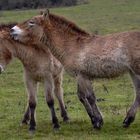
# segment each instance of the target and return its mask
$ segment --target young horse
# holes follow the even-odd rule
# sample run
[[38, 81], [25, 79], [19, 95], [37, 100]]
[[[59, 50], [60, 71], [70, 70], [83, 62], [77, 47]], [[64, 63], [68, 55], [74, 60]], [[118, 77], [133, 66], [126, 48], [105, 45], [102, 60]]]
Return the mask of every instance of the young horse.
[[140, 32], [137, 31], [112, 34], [113, 35], [101, 36], [91, 35], [85, 31], [81, 29], [73, 23], [69, 21], [62, 17], [49, 13], [48, 10], [42, 15], [36, 16], [31, 19], [19, 24], [11, 29], [11, 34], [15, 40], [18, 40], [26, 44], [39, 44], [43, 43], [45, 45], [37, 45], [42, 49], [46, 50], [49, 48], [54, 56], [61, 62], [66, 70], [75, 76], [76, 76], [78, 84], [78, 96], [83, 105], [85, 106], [94, 128], [100, 128], [103, 124], [103, 120], [98, 108], [96, 105], [96, 101], [91, 81], [97, 78], [111, 78], [116, 77], [126, 72], [130, 73], [136, 92], [136, 97], [134, 102], [127, 114], [127, 115], [123, 123], [124, 127], [128, 127], [134, 120], [137, 108], [140, 106], [140, 81], [139, 77], [140, 73]]
[[12, 57], [15, 57], [19, 59], [22, 63], [24, 67], [25, 81], [26, 86], [28, 91], [28, 102], [27, 109], [24, 115], [24, 117], [22, 123], [23, 123], [27, 124], [30, 119], [30, 128], [29, 128], [31, 131], [36, 129], [35, 128], [36, 124], [34, 116], [36, 105], [36, 100], [37, 89], [37, 85], [40, 81], [44, 83], [45, 94], [46, 100], [51, 112], [53, 126], [55, 129], [59, 128], [59, 125], [57, 117], [55, 111], [54, 107], [53, 90], [59, 102], [60, 107], [61, 111], [61, 117], [62, 115], [64, 121], [68, 121], [67, 111], [66, 113], [63, 97], [62, 80], [63, 68], [59, 61], [55, 59], [52, 55], [49, 50], [44, 53], [45, 52], [36, 48], [38, 47], [28, 46], [28, 47], [15, 41], [11, 39], [9, 35], [10, 25], [1, 25], [0, 28], [0, 71], [4, 70], [6, 66], [12, 59]]

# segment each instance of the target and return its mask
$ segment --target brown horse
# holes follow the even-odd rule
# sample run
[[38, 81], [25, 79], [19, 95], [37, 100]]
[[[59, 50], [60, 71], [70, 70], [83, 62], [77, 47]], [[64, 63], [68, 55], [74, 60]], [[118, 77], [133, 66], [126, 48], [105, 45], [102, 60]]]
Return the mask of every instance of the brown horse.
[[47, 50], [49, 48], [54, 56], [61, 62], [66, 70], [77, 78], [78, 84], [78, 96], [80, 100], [85, 107], [92, 122], [94, 128], [101, 128], [103, 121], [102, 117], [100, 113], [96, 104], [96, 101], [91, 81], [97, 78], [113, 78], [118, 76], [127, 72], [130, 73], [136, 92], [136, 97], [134, 102], [127, 114], [127, 115], [123, 123], [124, 126], [127, 127], [133, 122], [136, 114], [137, 109], [140, 105], [140, 51], [140, 32], [138, 31], [117, 33], [109, 35], [103, 36], [92, 35], [81, 29], [76, 25], [70, 21], [62, 17], [52, 14], [48, 10], [42, 15], [36, 16], [31, 19], [19, 24], [11, 29], [11, 34], [15, 40], [18, 40], [26, 44], [40, 44], [37, 46], [41, 49]]
[[59, 125], [57, 117], [55, 111], [54, 107], [54, 103], [53, 92], [54, 92], [59, 102], [60, 107], [61, 111], [61, 117], [62, 115], [64, 121], [68, 121], [68, 118], [63, 99], [62, 76], [63, 78], [63, 68], [59, 61], [55, 59], [52, 55], [49, 50], [44, 53], [44, 51], [42, 50], [37, 49], [37, 47], [30, 46], [26, 46], [15, 41], [11, 39], [9, 32], [11, 23], [10, 25], [0, 25], [0, 71], [2, 72], [5, 68], [7, 64], [9, 64], [13, 57], [15, 57], [19, 59], [22, 63], [24, 67], [25, 83], [27, 88], [28, 94], [28, 102], [27, 109], [24, 115], [23, 121], [21, 122], [27, 124], [29, 120], [30, 122], [30, 126], [29, 130], [35, 130], [36, 123], [35, 120], [34, 116], [36, 104], [37, 97], [37, 85], [40, 81], [44, 83], [44, 88], [46, 100], [51, 112], [53, 126], [55, 129], [59, 128]]

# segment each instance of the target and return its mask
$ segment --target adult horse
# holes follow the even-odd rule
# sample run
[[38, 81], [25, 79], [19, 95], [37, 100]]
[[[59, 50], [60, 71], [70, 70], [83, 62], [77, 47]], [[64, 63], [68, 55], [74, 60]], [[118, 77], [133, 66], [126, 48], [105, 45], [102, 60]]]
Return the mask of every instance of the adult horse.
[[127, 115], [123, 123], [125, 127], [129, 126], [131, 122], [133, 122], [135, 117], [136, 111], [140, 104], [140, 81], [139, 77], [140, 73], [140, 32], [138, 31], [117, 33], [109, 35], [103, 36], [92, 35], [81, 29], [76, 25], [70, 21], [62, 17], [53, 14], [46, 10], [43, 15], [39, 15], [32, 18], [22, 23], [17, 25], [11, 29], [11, 35], [17, 40], [26, 44], [39, 44], [40, 49], [46, 50], [49, 48], [54, 56], [61, 62], [67, 71], [77, 78], [78, 84], [78, 96], [80, 100], [85, 107], [90, 118], [94, 128], [101, 128], [103, 121], [101, 114], [97, 108], [96, 101], [91, 81], [97, 78], [113, 78], [127, 72], [130, 74], [136, 91], [136, 97], [134, 102], [127, 114]]
[[59, 61], [53, 57], [49, 50], [45, 52], [36, 48], [32, 46], [26, 46], [13, 40], [10, 35], [9, 31], [11, 26], [11, 24], [7, 25], [0, 25], [0, 71], [1, 73], [12, 60], [13, 56], [19, 59], [22, 63], [24, 67], [24, 69], [25, 83], [27, 88], [28, 94], [28, 100], [27, 109], [25, 113], [23, 118], [22, 123], [26, 124], [29, 122], [30, 127], [29, 130], [31, 131], [35, 130], [36, 125], [35, 116], [34, 117], [37, 99], [37, 84], [40, 82], [44, 83], [44, 89], [46, 101], [49, 107], [51, 113], [53, 126], [55, 130], [56, 129], [59, 128], [59, 124], [55, 111], [54, 107], [54, 103], [53, 92], [54, 92], [59, 102], [61, 112], [61, 116], [62, 116], [64, 121], [68, 121], [68, 118], [63, 99], [63, 90], [62, 85], [63, 71], [63, 67]]

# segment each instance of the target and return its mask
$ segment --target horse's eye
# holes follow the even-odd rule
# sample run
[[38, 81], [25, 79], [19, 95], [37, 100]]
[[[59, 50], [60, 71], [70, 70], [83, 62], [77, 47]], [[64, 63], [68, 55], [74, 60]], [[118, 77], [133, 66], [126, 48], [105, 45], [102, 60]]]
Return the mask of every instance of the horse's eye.
[[35, 24], [35, 22], [33, 21], [31, 21], [27, 24], [31, 27], [33, 27]]

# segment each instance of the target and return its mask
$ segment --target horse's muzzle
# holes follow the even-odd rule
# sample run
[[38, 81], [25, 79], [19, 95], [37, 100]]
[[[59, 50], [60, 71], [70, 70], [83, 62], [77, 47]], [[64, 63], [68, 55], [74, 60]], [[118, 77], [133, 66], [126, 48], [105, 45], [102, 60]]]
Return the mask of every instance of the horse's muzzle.
[[10, 34], [13, 39], [16, 40], [17, 40], [17, 37], [18, 35], [12, 27], [10, 30]]
[[14, 29], [12, 29], [14, 28], [10, 29], [10, 34], [13, 38], [16, 34], [14, 33]]
[[14, 26], [14, 27], [10, 29], [10, 33], [11, 37], [15, 40], [18, 40], [20, 35], [24, 32], [17, 26]]
[[12, 28], [10, 31], [10, 34], [13, 39], [17, 37], [17, 35], [13, 30]]

